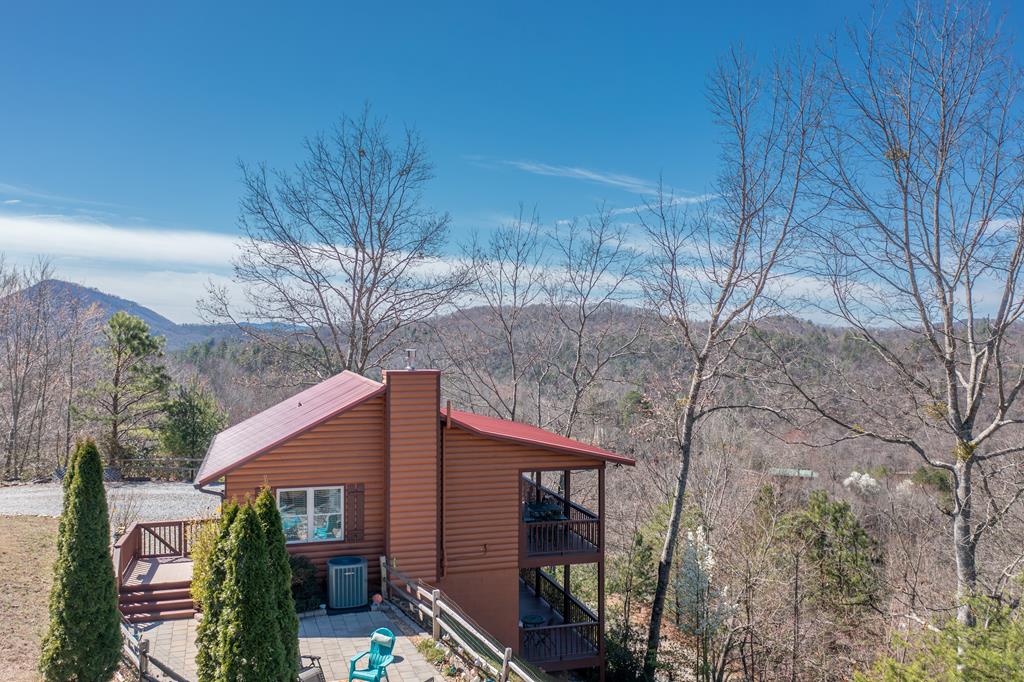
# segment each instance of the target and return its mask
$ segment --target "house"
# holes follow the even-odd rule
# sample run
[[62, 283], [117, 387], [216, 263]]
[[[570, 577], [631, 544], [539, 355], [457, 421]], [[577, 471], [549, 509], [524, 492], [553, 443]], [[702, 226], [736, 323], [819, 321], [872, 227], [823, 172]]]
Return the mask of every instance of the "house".
[[[383, 555], [404, 574], [442, 590], [482, 627], [516, 652], [549, 671], [602, 666], [604, 653], [604, 483], [607, 464], [633, 465], [632, 459], [529, 425], [440, 407], [440, 370], [384, 370], [382, 383], [345, 371], [221, 432], [212, 442], [194, 483], [200, 489], [222, 480], [224, 496], [238, 499], [253, 495], [265, 484], [276, 494], [291, 552], [309, 557], [323, 571], [330, 557], [353, 555], [368, 558], [370, 594], [379, 586], [379, 557]], [[587, 563], [597, 578], [597, 608], [588, 607], [568, 590], [572, 567]], [[117, 565], [125, 590], [139, 590], [138, 550], [135, 561], [122, 555]], [[143, 594], [137, 602], [121, 599], [138, 619], [162, 617], [151, 605], [157, 598]], [[596, 490], [596, 510], [580, 504], [573, 486], [589, 476], [588, 492]], [[185, 553], [186, 525], [160, 536]], [[122, 554], [131, 554], [134, 547], [130, 541]]]

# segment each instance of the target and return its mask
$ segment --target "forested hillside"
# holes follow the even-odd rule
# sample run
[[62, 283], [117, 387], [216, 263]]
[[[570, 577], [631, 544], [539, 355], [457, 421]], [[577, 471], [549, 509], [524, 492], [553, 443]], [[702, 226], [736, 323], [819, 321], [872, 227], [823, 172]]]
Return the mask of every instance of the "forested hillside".
[[[734, 410], [714, 415], [697, 435], [680, 547], [667, 601], [664, 666], [691, 666], [697, 654], [765, 670], [791, 665], [795, 652], [801, 674], [840, 678], [852, 667], [865, 667], [887, 650], [892, 627], [901, 632], [945, 616], [955, 584], [954, 568], [944, 555], [948, 507], [952, 504], [951, 477], [921, 464], [920, 458], [897, 446], [864, 439], [834, 443], [835, 427], [805, 414]], [[614, 627], [614, 664], [625, 670], [639, 665], [676, 467], [676, 451], [666, 433], [665, 413], [679, 397], [665, 392], [665, 368], [685, 369], [677, 350], [657, 333], [657, 319], [642, 308], [616, 304], [596, 318], [593, 334], [609, 347], [627, 349], [604, 366], [571, 417], [573, 385], [562, 369], [574, 362], [574, 345], [552, 328], [559, 315], [548, 303], [531, 304], [522, 333], [543, 347], [531, 348], [532, 365], [513, 371], [508, 354], [471, 331], [488, 325], [488, 309], [477, 306], [435, 317], [398, 335], [393, 350], [417, 347], [420, 365], [444, 368], [443, 396], [460, 408], [501, 415], [493, 400], [511, 395], [515, 381], [523, 398], [515, 416], [636, 457], [637, 469], [614, 469], [609, 478], [610, 622]], [[162, 356], [165, 373], [184, 385], [199, 385], [225, 413], [224, 425], [243, 419], [316, 379], [297, 377], [279, 357], [252, 339], [211, 338]], [[884, 402], [887, 364], [852, 331], [788, 317], [761, 319], [756, 330], [778, 350], [795, 356], [790, 369], [824, 387], [828, 378], [818, 359], [855, 369]], [[777, 383], [766, 381], [773, 371], [756, 341], [749, 340], [736, 374], [719, 387], [723, 399], [749, 404], [792, 399]], [[989, 561], [979, 577], [1002, 600], [1015, 600], [1018, 588], [1003, 570], [1017, 561], [1024, 520], [1014, 508], [985, 547]], [[52, 324], [87, 327], [78, 347], [52, 360], [55, 373], [77, 353], [75, 385], [101, 383], [104, 315], [86, 308], [80, 319], [50, 318]], [[162, 446], [160, 425], [168, 417], [160, 407], [133, 438], [134, 472], [154, 476], [188, 477], [190, 468]], [[46, 475], [65, 458], [65, 441], [59, 429], [27, 431], [16, 479]], [[30, 406], [21, 423], [34, 424], [64, 410], [66, 397], [57, 390], [48, 398], [32, 393], [39, 377], [24, 387]], [[104, 425], [80, 404], [72, 406], [71, 432], [94, 432]], [[595, 600], [594, 576], [577, 571], [573, 588]], [[899, 343], [912, 343], [912, 336], [889, 330]], [[400, 367], [405, 355], [397, 351], [387, 366]], [[452, 357], [452, 338], [459, 339], [459, 355]], [[850, 419], [870, 420], [868, 411]], [[596, 491], [581, 488], [582, 499]], [[46, 297], [28, 298], [40, 306]], [[35, 405], [49, 410], [37, 416]]]

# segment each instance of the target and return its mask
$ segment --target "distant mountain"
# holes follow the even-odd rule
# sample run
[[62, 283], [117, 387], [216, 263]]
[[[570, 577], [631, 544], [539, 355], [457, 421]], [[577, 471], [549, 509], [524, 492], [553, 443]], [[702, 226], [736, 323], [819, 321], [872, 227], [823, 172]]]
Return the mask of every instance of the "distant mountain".
[[165, 337], [167, 350], [178, 350], [193, 344], [211, 339], [232, 338], [240, 336], [240, 332], [233, 325], [183, 324], [176, 323], [150, 309], [135, 302], [112, 295], [90, 287], [55, 279], [48, 279], [20, 293], [25, 296], [33, 296], [37, 290], [43, 289], [60, 299], [77, 300], [86, 305], [96, 304], [106, 319], [116, 312], [122, 311], [140, 318], [147, 323], [152, 333]]

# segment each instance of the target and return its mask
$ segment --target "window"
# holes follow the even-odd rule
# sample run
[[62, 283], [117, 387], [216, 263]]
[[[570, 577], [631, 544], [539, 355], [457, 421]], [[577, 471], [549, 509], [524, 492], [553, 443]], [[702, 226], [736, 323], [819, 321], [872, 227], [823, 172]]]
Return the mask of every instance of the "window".
[[290, 543], [326, 541], [338, 541], [344, 539], [344, 524], [343, 520], [344, 500], [344, 489], [340, 487], [321, 488], [279, 489], [276, 494], [286, 541]]

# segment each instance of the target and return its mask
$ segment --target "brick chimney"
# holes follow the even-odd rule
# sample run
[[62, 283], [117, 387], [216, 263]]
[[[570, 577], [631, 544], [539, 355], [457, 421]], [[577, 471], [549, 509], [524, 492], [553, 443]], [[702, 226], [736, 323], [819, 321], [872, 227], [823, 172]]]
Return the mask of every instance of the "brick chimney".
[[415, 370], [415, 351], [409, 354], [406, 370], [384, 370], [383, 381], [387, 386], [386, 430], [387, 434], [387, 526], [386, 553], [390, 561], [397, 561], [397, 569], [412, 578], [434, 583], [438, 577], [440, 449], [440, 370]]

